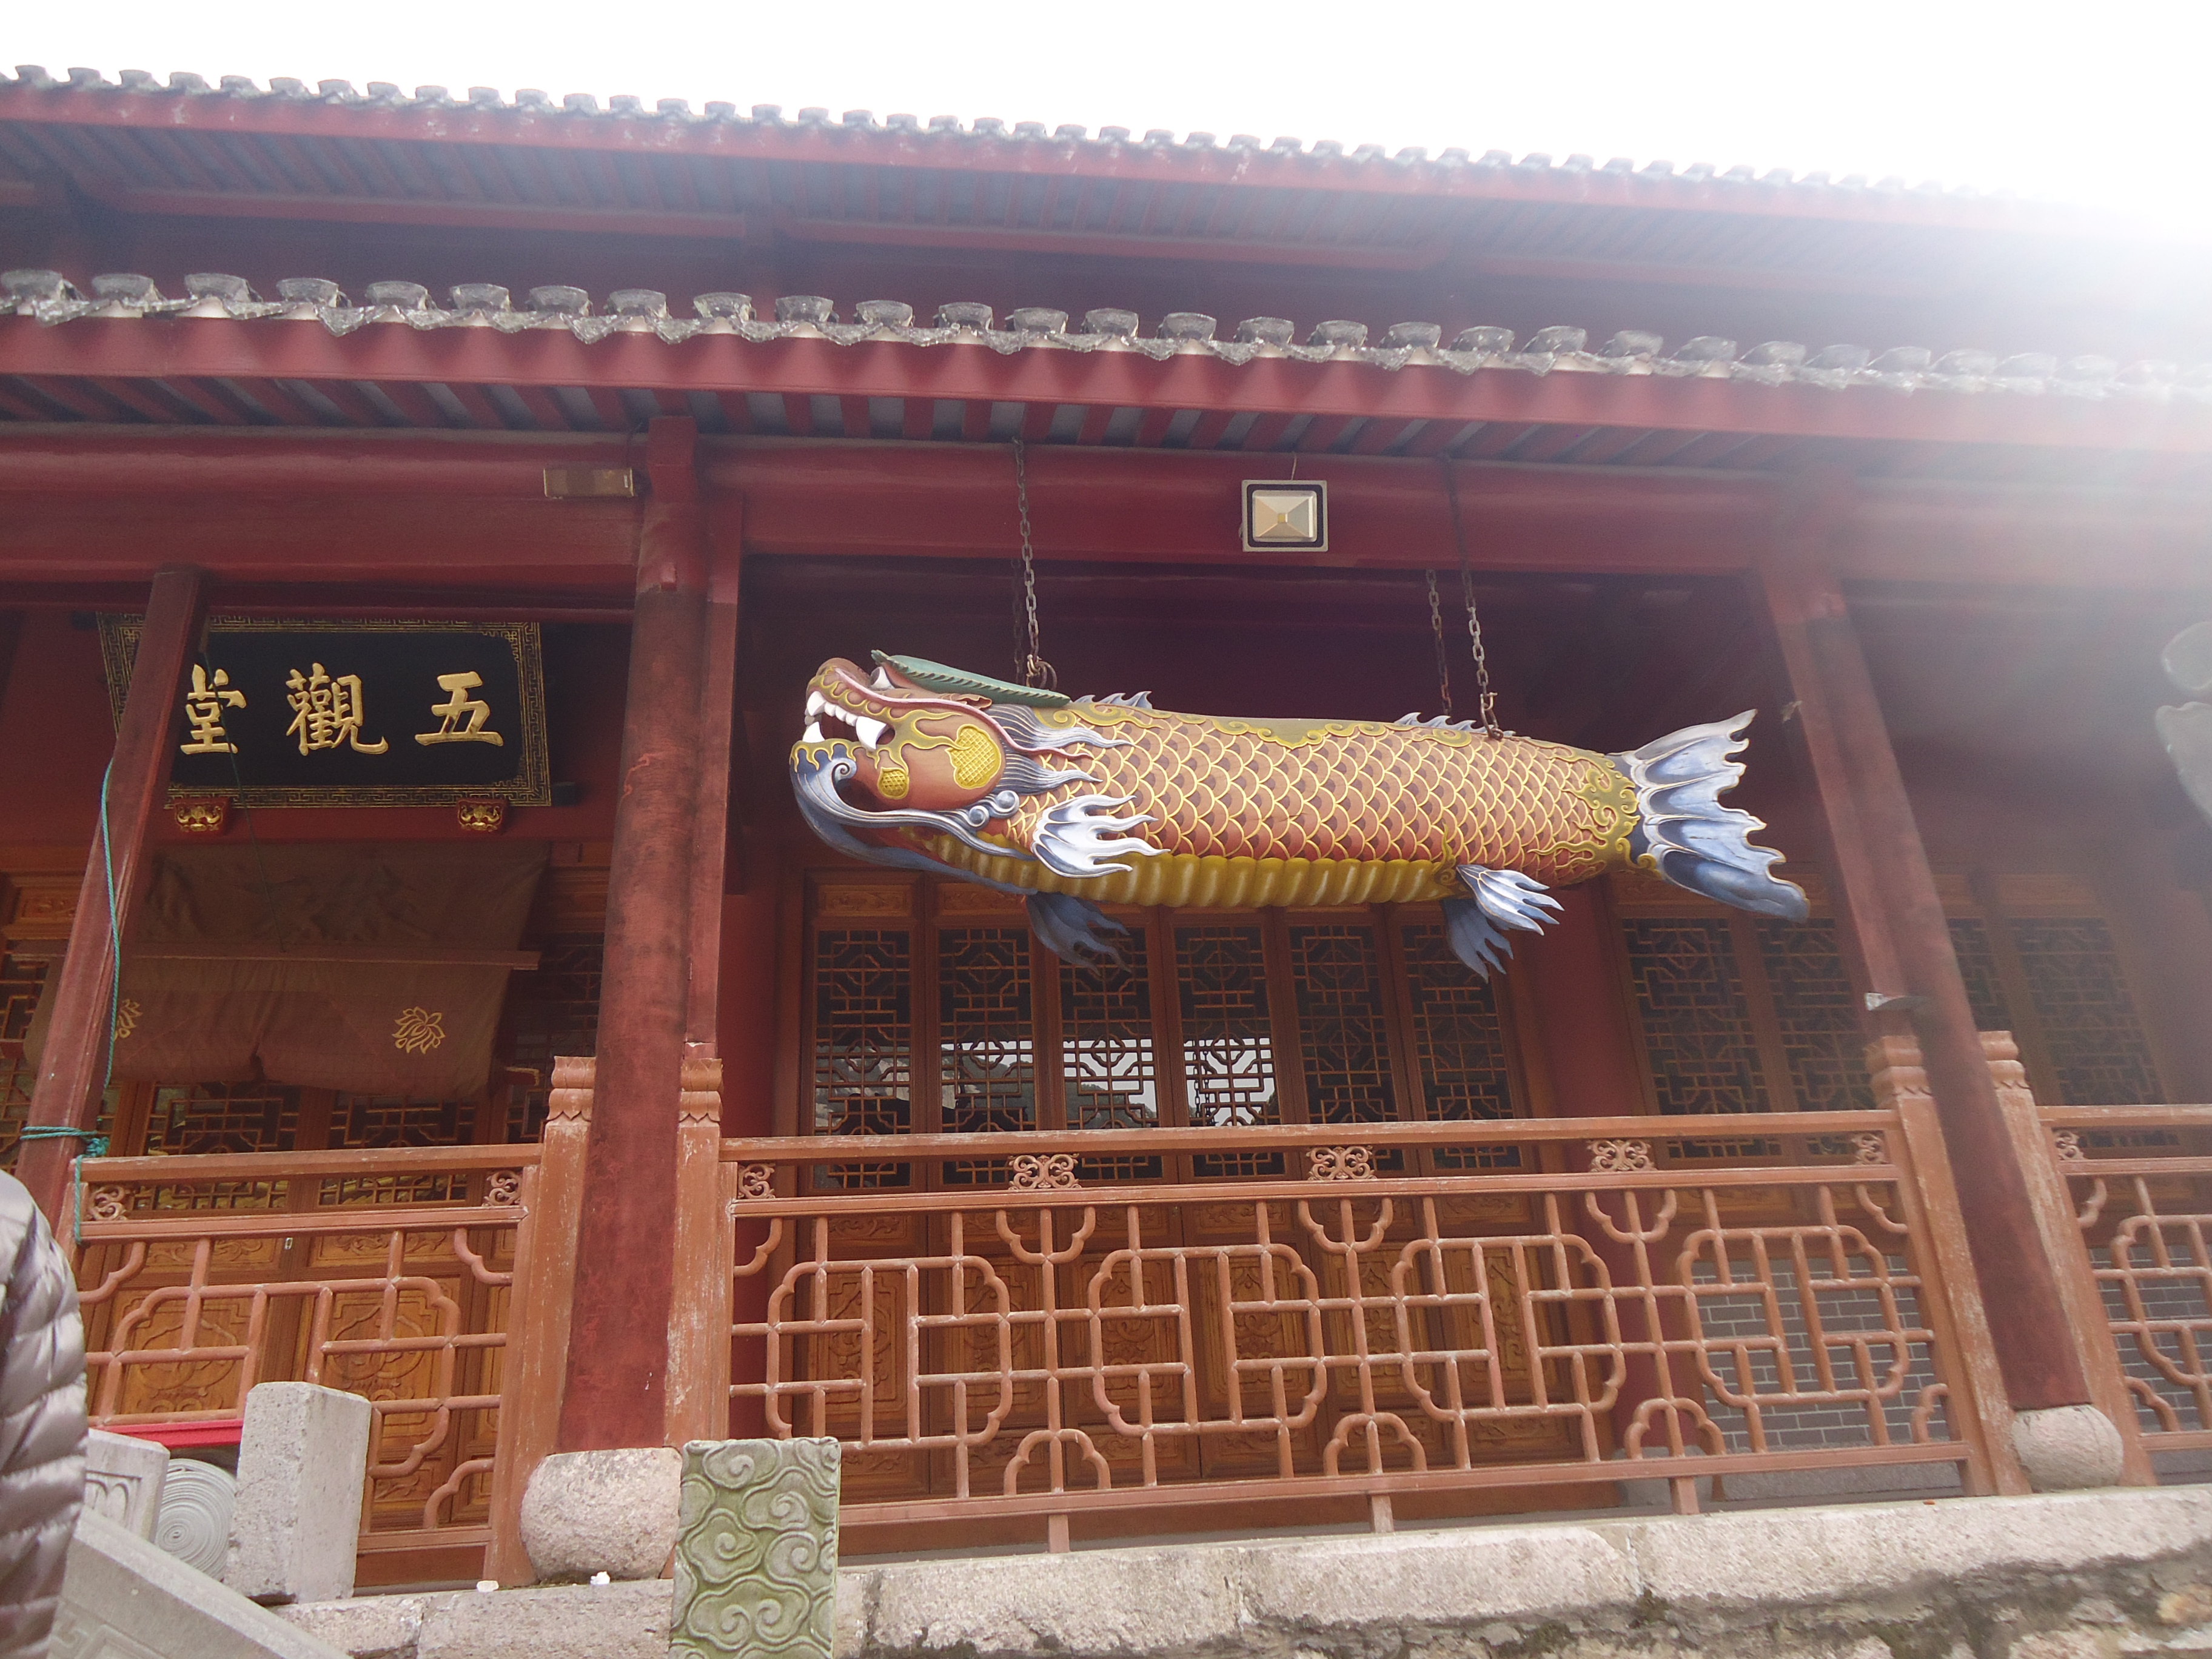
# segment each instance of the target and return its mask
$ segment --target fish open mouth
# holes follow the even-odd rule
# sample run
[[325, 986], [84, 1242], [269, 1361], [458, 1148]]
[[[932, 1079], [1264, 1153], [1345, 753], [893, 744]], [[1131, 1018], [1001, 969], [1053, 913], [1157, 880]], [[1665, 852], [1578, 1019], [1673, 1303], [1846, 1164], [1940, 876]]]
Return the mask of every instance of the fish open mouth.
[[[799, 746], [845, 744], [860, 757], [872, 757], [895, 735], [891, 718], [898, 712], [867, 693], [874, 690], [896, 695], [897, 689], [881, 668], [872, 682], [862, 682], [843, 663], [829, 664], [807, 694]], [[866, 809], [884, 805], [848, 774], [839, 781], [837, 793], [854, 806]]]
[[830, 702], [820, 691], [810, 693], [806, 726], [801, 736], [801, 742], [817, 743], [843, 740], [869, 750], [878, 747], [890, 732], [888, 723], [856, 712], [849, 714]]
[[[870, 750], [878, 747], [891, 731], [889, 722], [848, 704], [842, 674], [833, 688], [839, 694], [836, 701], [819, 685], [810, 689], [805, 711], [805, 726], [799, 740], [807, 744], [843, 740]], [[887, 675], [880, 668], [872, 684], [878, 689], [892, 690]]]

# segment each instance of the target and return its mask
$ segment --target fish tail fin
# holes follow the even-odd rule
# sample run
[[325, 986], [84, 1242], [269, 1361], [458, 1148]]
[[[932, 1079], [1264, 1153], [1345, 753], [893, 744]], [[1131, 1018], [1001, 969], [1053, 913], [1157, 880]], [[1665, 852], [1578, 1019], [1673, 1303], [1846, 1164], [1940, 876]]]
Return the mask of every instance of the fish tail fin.
[[1782, 854], [1752, 844], [1750, 834], [1765, 827], [1762, 820], [1742, 810], [1721, 805], [1717, 799], [1741, 779], [1745, 768], [1735, 758], [1748, 744], [1743, 733], [1757, 711], [1747, 711], [1730, 720], [1688, 727], [1655, 740], [1632, 752], [1609, 757], [1634, 786], [1640, 817], [1631, 846], [1639, 858], [1648, 854], [1665, 879], [1693, 892], [1751, 912], [1795, 921], [1805, 921], [1809, 908], [1802, 889], [1770, 872]]

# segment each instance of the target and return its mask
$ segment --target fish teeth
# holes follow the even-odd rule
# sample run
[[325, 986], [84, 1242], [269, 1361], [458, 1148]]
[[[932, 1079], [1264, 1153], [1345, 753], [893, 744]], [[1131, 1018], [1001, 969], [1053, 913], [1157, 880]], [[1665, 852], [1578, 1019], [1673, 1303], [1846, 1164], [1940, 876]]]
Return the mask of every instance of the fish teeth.
[[850, 717], [862, 744], [872, 749], [878, 745], [890, 729], [887, 724], [864, 715], [854, 714]]
[[817, 721], [810, 720], [803, 732], [801, 741], [806, 743], [820, 743], [825, 741]]
[[817, 690], [809, 691], [805, 711], [805, 718], [811, 720], [823, 712], [826, 706], [826, 699], [822, 692]]

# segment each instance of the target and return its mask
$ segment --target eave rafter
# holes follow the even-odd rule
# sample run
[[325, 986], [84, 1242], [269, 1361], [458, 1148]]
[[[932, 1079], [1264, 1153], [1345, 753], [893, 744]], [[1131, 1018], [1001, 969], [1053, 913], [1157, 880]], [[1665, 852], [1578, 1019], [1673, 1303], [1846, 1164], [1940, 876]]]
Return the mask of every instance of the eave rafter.
[[2212, 453], [2212, 403], [1887, 392], [1875, 386], [1832, 391], [1692, 375], [1404, 368], [1263, 356], [1239, 365], [1193, 350], [1160, 357], [1131, 349], [995, 351], [979, 345], [794, 337], [762, 342], [710, 332], [672, 344], [648, 332], [617, 332], [591, 344], [561, 329], [417, 328], [377, 323], [339, 337], [304, 320], [86, 317], [61, 326], [0, 317], [0, 374], [37, 384], [334, 384], [395, 387], [565, 389], [587, 398], [611, 429], [633, 398], [772, 398], [1026, 407], [1041, 412], [1108, 409], [1319, 419], [1353, 416], [1462, 438], [1468, 428], [1600, 430], [2187, 454]]

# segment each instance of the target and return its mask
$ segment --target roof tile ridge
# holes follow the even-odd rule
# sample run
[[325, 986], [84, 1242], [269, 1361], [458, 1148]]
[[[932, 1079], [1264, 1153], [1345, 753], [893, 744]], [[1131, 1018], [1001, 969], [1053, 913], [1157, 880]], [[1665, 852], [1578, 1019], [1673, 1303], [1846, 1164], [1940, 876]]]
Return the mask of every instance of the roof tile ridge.
[[1146, 337], [1137, 312], [1096, 307], [1073, 329], [1066, 313], [1043, 307], [1018, 307], [998, 325], [988, 305], [945, 304], [929, 325], [916, 325], [911, 306], [886, 299], [860, 301], [848, 324], [827, 296], [781, 295], [772, 302], [773, 321], [758, 317], [748, 294], [700, 294], [681, 318], [658, 290], [616, 289], [596, 313], [587, 291], [564, 284], [532, 288], [520, 306], [503, 285], [458, 283], [441, 307], [421, 283], [395, 280], [369, 283], [358, 306], [329, 278], [284, 278], [273, 301], [263, 300], [243, 277], [212, 272], [186, 277], [185, 297], [164, 296], [151, 278], [138, 273], [101, 273], [90, 278], [88, 295], [58, 270], [27, 268], [0, 272], [0, 311], [56, 326], [82, 319], [158, 318], [313, 320], [341, 337], [372, 325], [398, 324], [410, 328], [486, 327], [502, 333], [562, 328], [587, 345], [620, 333], [650, 332], [672, 346], [703, 334], [734, 334], [751, 343], [809, 337], [842, 346], [887, 341], [925, 349], [981, 343], [1001, 353], [1035, 349], [1136, 353], [1157, 361], [1197, 353], [1241, 367], [1265, 356], [1305, 362], [1353, 362], [1392, 373], [1416, 367], [1445, 368], [1465, 375], [1488, 370], [1720, 379], [1769, 387], [1802, 386], [1834, 392], [1864, 388], [1897, 393], [1998, 394], [2212, 403], [2212, 362], [2189, 368], [2157, 358], [2127, 363], [2094, 353], [2069, 357], [1956, 349], [1939, 356], [1925, 347], [1832, 344], [1814, 352], [1800, 343], [1769, 340], [1746, 350], [1722, 337], [1696, 336], [1668, 351], [1658, 333], [1621, 330], [1592, 352], [1584, 329], [1566, 324], [1541, 329], [1518, 345], [1511, 330], [1485, 325], [1464, 329], [1446, 347], [1440, 325], [1419, 320], [1393, 323], [1373, 345], [1365, 324], [1342, 319], [1317, 322], [1303, 345], [1286, 319], [1250, 318], [1222, 339], [1215, 319], [1195, 313], [1168, 313]]

